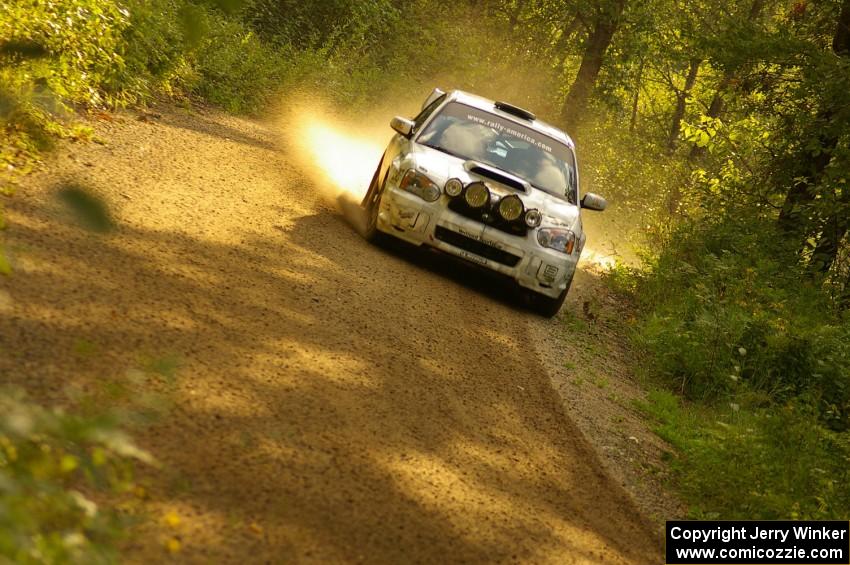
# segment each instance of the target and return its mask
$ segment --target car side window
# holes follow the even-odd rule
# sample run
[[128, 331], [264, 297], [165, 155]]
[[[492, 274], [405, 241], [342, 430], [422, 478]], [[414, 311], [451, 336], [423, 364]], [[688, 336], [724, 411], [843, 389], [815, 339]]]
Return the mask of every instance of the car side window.
[[569, 202], [576, 205], [578, 200], [577, 195], [577, 189], [576, 176], [573, 167], [567, 165], [568, 177], [568, 184], [566, 192], [566, 196]]
[[414, 125], [413, 132], [416, 132], [424, 123], [428, 118], [435, 110], [446, 98], [446, 94], [443, 94], [422, 110], [414, 119]]

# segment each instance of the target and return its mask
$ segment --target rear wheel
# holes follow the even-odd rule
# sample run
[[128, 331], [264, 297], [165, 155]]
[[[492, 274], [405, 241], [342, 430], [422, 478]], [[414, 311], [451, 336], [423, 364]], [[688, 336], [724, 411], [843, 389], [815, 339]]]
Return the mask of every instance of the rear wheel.
[[573, 273], [567, 283], [565, 288], [557, 297], [553, 298], [530, 291], [532, 308], [538, 313], [548, 318], [554, 317], [561, 308], [569, 292], [574, 275]]

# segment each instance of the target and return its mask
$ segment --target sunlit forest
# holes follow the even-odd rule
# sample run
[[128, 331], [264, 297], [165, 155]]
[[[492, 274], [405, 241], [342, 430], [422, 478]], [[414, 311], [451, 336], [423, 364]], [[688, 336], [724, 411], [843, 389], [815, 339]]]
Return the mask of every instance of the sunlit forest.
[[[671, 470], [670, 488], [687, 503], [688, 517], [724, 519], [846, 519], [850, 513], [850, 129], [850, 0], [460, 0], [450, 3], [433, 0], [0, 0], [0, 228], [3, 207], [19, 196], [26, 177], [44, 167], [56, 145], [104, 143], [84, 121], [91, 116], [163, 103], [184, 107], [209, 105], [236, 115], [265, 119], [296, 100], [319, 100], [348, 115], [372, 114], [376, 108], [416, 109], [432, 87], [457, 88], [520, 105], [568, 132], [576, 142], [584, 192], [593, 190], [608, 197], [625, 252], [601, 275], [604, 283], [630, 311], [622, 323], [647, 400], [634, 406], [669, 447], [664, 460]], [[113, 561], [132, 521], [120, 505], [93, 503], [111, 497], [121, 501], [135, 492], [134, 470], [158, 464], [133, 441], [133, 424], [124, 417], [82, 402], [58, 411], [18, 388], [7, 388], [0, 397], [0, 555], [15, 562]], [[109, 210], [82, 187], [66, 186], [58, 196], [94, 234], [110, 230]], [[0, 281], [14, 279], [16, 268], [0, 237]], [[151, 361], [166, 382], [170, 369]]]

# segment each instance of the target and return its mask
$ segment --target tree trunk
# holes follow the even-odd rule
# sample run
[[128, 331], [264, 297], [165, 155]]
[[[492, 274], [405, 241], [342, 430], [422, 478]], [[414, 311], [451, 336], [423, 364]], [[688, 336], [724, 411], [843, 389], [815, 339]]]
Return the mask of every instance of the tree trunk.
[[[815, 195], [811, 189], [819, 182], [831, 159], [839, 140], [834, 131], [827, 130], [817, 136], [820, 147], [817, 156], [803, 155], [796, 159], [797, 163], [807, 168], [796, 175], [797, 179], [787, 192], [778, 219], [779, 227], [787, 233], [799, 232], [799, 207], [815, 200]], [[833, 265], [841, 241], [847, 230], [846, 206], [839, 204], [824, 223], [824, 230], [813, 254], [809, 267], [814, 272], [826, 272]], [[831, 48], [839, 57], [850, 58], [850, 0], [843, 0]], [[820, 108], [814, 127], [831, 123], [834, 112], [832, 107]]]
[[558, 68], [559, 70], [559, 75], [563, 75], [566, 69], [566, 65], [569, 58], [569, 53], [568, 49], [569, 43], [573, 36], [579, 31], [582, 26], [582, 22], [580, 16], [575, 16], [572, 20], [563, 30], [555, 45], [554, 50], [555, 53], [562, 53], [563, 55], [560, 60]]
[[685, 113], [688, 98], [697, 78], [699, 67], [701, 63], [701, 59], [691, 59], [684, 86], [684, 88], [676, 92], [676, 107], [672, 119], [671, 127], [667, 144], [667, 149], [670, 154], [675, 150], [681, 128], [681, 123]]
[[809, 267], [812, 272], [817, 272], [825, 274], [829, 271], [836, 259], [842, 241], [847, 232], [848, 228], [847, 207], [839, 205], [837, 211], [829, 218], [813, 253], [810, 262]]
[[850, 1], [844, 0], [841, 11], [839, 15], [838, 24], [833, 40], [832, 46], [835, 53], [840, 56], [846, 57], [850, 56]]
[[706, 115], [712, 118], [719, 118], [723, 111], [725, 106], [723, 95], [730, 85], [734, 77], [734, 73], [728, 70], [723, 76], [712, 99]]
[[586, 43], [580, 67], [575, 80], [570, 89], [561, 111], [561, 117], [566, 128], [573, 128], [580, 120], [587, 106], [587, 102], [594, 87], [603, 62], [604, 56], [619, 25], [619, 20], [625, 6], [625, 0], [616, 0], [598, 15]]

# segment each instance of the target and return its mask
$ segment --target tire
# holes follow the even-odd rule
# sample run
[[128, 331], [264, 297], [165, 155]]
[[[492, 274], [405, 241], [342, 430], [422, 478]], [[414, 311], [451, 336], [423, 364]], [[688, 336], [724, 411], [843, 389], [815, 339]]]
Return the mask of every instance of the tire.
[[381, 164], [380, 162], [375, 171], [368, 187], [367, 192], [361, 202], [361, 207], [367, 208], [373, 199], [374, 195], [375, 188], [377, 184], [377, 179], [380, 172]]
[[369, 187], [361, 205], [365, 213], [365, 223], [363, 235], [366, 240], [372, 243], [379, 243], [383, 234], [377, 228], [377, 222], [380, 205], [380, 199], [382, 191], [378, 184], [378, 178], [381, 168], [379, 164], [374, 174]]
[[536, 312], [545, 317], [550, 318], [554, 317], [560, 310], [568, 294], [574, 277], [574, 272], [568, 281], [565, 289], [556, 298], [552, 298], [530, 291], [532, 295], [531, 300], [532, 307]]

